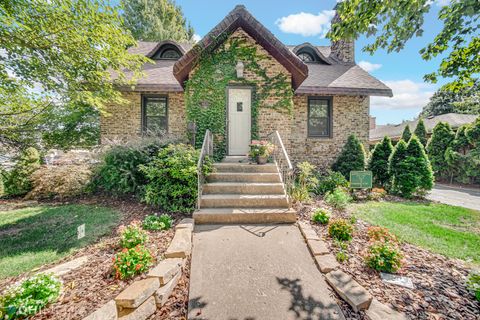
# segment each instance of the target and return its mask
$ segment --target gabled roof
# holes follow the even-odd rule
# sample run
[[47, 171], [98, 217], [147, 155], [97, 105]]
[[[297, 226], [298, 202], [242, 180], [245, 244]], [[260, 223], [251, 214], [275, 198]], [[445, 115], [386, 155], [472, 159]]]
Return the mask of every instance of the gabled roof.
[[243, 5], [237, 5], [231, 12], [186, 54], [176, 62], [173, 69], [174, 75], [181, 84], [186, 80], [190, 72], [194, 67], [203, 51], [209, 49], [216, 49], [212, 46], [220, 45], [213, 40], [219, 37], [219, 36], [233, 32], [238, 28], [242, 28], [246, 32], [253, 38], [292, 74], [292, 85], [295, 90], [308, 76], [308, 69], [306, 65], [282, 43], [266, 28], [249, 13]]

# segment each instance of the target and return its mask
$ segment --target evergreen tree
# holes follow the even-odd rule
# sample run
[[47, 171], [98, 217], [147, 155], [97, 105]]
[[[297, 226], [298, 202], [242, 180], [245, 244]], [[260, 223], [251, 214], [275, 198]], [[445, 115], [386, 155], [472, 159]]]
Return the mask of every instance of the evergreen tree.
[[422, 144], [425, 147], [427, 143], [427, 131], [424, 123], [423, 118], [420, 117], [420, 118], [414, 131], [414, 133]]
[[194, 33], [193, 28], [187, 23], [180, 6], [176, 5], [173, 0], [122, 0], [122, 4], [124, 8], [124, 21], [125, 25], [131, 32], [134, 38], [138, 40], [149, 41], [160, 41], [164, 40], [185, 41], [192, 41]]
[[450, 147], [453, 140], [455, 136], [449, 124], [445, 122], [439, 122], [434, 128], [430, 139], [426, 147], [427, 151], [433, 170], [437, 177], [445, 177], [448, 173], [448, 164], [445, 157], [445, 153], [448, 147]]
[[386, 135], [382, 140], [382, 141], [376, 144], [373, 150], [369, 161], [368, 168], [372, 172], [374, 185], [386, 188], [390, 180], [389, 169], [388, 171], [389, 158], [393, 150], [391, 139]]
[[475, 121], [465, 129], [465, 135], [467, 138], [470, 144], [472, 144], [475, 148], [479, 148], [480, 150], [480, 117], [477, 117]]
[[339, 156], [334, 164], [332, 165], [332, 169], [341, 173], [349, 180], [350, 171], [357, 171], [364, 170], [365, 166], [365, 153], [364, 148], [362, 144], [355, 135], [350, 135]]
[[433, 173], [430, 162], [424, 150], [424, 147], [416, 136], [413, 136], [407, 146], [406, 153], [406, 163], [405, 167], [407, 167], [408, 179], [405, 184], [403, 192], [407, 197], [415, 193], [424, 193], [424, 192], [432, 189], [434, 180]]
[[401, 179], [401, 175], [405, 173], [406, 168], [403, 166], [405, 165], [404, 161], [406, 157], [406, 153], [407, 145], [403, 139], [398, 141], [389, 158], [389, 162], [388, 166], [389, 174], [391, 178], [391, 192], [398, 192], [397, 187], [398, 183], [397, 180]]
[[409, 125], [407, 124], [402, 133], [401, 139], [403, 139], [406, 143], [407, 141], [407, 144], [410, 139], [412, 135]]

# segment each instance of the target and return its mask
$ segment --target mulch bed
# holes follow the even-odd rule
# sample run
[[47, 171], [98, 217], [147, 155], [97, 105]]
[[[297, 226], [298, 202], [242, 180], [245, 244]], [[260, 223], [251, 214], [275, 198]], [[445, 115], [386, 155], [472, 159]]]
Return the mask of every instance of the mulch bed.
[[[145, 277], [144, 274], [128, 280], [116, 280], [112, 274], [112, 260], [115, 254], [121, 250], [118, 245], [119, 239], [116, 228], [111, 234], [103, 238], [98, 242], [77, 251], [73, 254], [53, 264], [44, 266], [40, 269], [44, 270], [84, 255], [91, 255], [89, 261], [81, 267], [70, 272], [61, 277], [64, 285], [61, 296], [58, 301], [31, 318], [36, 320], [45, 319], [82, 319], [115, 297], [126, 287], [133, 282]], [[96, 197], [85, 199], [79, 199], [69, 202], [46, 202], [45, 204], [54, 205], [73, 204], [88, 204], [108, 207], [116, 209], [123, 214], [120, 224], [126, 225], [135, 220], [142, 220], [147, 215], [160, 211], [149, 206], [139, 203], [133, 199], [115, 199], [104, 197]], [[186, 319], [188, 300], [189, 266], [189, 260], [183, 275], [168, 302], [149, 319]], [[167, 231], [149, 232], [149, 239], [147, 247], [155, 258], [159, 259], [166, 250], [174, 235], [174, 227]], [[0, 288], [13, 284], [29, 274], [23, 274], [19, 276], [0, 280]], [[3, 201], [0, 205], [5, 209], [10, 209], [22, 207], [22, 202], [9, 202]], [[181, 214], [171, 214], [175, 225], [186, 216]], [[29, 201], [29, 205], [35, 204]]]
[[[405, 314], [412, 319], [455, 319], [476, 320], [480, 319], [480, 304], [466, 288], [465, 282], [470, 270], [463, 261], [445, 257], [406, 243], [401, 243], [401, 248], [405, 256], [405, 266], [399, 271], [400, 275], [411, 278], [415, 288], [411, 289], [385, 283], [381, 280], [379, 272], [366, 267], [363, 261], [364, 251], [368, 244], [366, 232], [369, 224], [358, 219], [355, 224], [356, 231], [348, 249], [349, 260], [340, 266], [343, 271], [350, 274], [378, 300]], [[300, 219], [310, 221], [311, 214], [314, 209], [320, 207], [329, 208], [323, 201], [318, 200], [313, 203], [298, 205], [297, 209]], [[325, 240], [334, 254], [338, 251], [327, 232], [327, 227], [319, 224], [312, 224], [319, 236]], [[342, 300], [340, 307], [348, 319], [366, 319], [364, 312], [356, 313]], [[351, 213], [334, 210], [332, 216], [350, 219]]]

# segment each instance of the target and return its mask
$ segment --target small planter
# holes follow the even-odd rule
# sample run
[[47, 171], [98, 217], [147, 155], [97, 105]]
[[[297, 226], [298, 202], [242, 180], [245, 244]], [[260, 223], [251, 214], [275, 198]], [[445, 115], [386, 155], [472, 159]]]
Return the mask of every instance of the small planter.
[[269, 157], [274, 150], [274, 146], [273, 144], [269, 142], [264, 140], [260, 141], [254, 139], [250, 145], [250, 151], [248, 155], [251, 159], [256, 161], [258, 165], [259, 164], [266, 164], [268, 161]]
[[257, 156], [256, 159], [257, 164], [262, 165], [267, 163], [268, 159], [268, 157]]

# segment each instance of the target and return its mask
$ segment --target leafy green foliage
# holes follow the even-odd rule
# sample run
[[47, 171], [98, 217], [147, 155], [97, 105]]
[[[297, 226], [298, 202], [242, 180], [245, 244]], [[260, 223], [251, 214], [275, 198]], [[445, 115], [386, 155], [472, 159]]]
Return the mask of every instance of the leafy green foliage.
[[451, 128], [449, 124], [445, 122], [439, 122], [434, 128], [430, 139], [427, 144], [426, 149], [434, 172], [437, 177], [440, 177], [448, 175], [447, 171], [448, 167], [447, 161], [445, 157], [445, 151], [450, 145], [454, 139], [455, 135]]
[[404, 140], [399, 140], [395, 146], [394, 150], [390, 156], [388, 166], [389, 174], [392, 180], [392, 185], [395, 185], [395, 178], [403, 174], [402, 170], [404, 170], [403, 166], [403, 162], [406, 157], [406, 153], [407, 145]]
[[179, 42], [191, 41], [194, 34], [193, 28], [187, 24], [180, 6], [176, 5], [173, 0], [121, 0], [124, 12], [123, 13], [126, 28], [130, 30], [135, 39], [145, 41], [152, 41], [173, 40]]
[[395, 273], [402, 267], [402, 263], [403, 255], [401, 251], [398, 246], [391, 242], [384, 242], [378, 241], [372, 243], [368, 248], [367, 256], [366, 254], [365, 259], [366, 265], [375, 270], [391, 273]]
[[349, 241], [352, 239], [353, 235], [353, 226], [347, 220], [342, 218], [337, 218], [339, 219], [334, 219], [330, 220], [330, 222], [328, 226], [328, 232], [330, 236], [331, 237], [339, 241]]
[[317, 208], [313, 213], [311, 217], [311, 220], [314, 222], [322, 224], [328, 224], [331, 214], [328, 210], [321, 208]]
[[44, 308], [50, 303], [54, 302], [58, 299], [62, 285], [61, 281], [54, 276], [49, 274], [38, 274], [23, 281], [19, 284], [8, 288], [4, 294], [0, 298], [0, 319], [22, 319], [33, 316]]
[[328, 169], [325, 175], [323, 175], [324, 171], [321, 171], [321, 173], [316, 175], [319, 182], [318, 183], [314, 190], [315, 193], [319, 195], [323, 195], [327, 193], [327, 192], [331, 192], [335, 190], [335, 188], [340, 187], [348, 187], [349, 185], [348, 181], [345, 178], [340, 172], [336, 172]]
[[[0, 66], [0, 144], [16, 147], [33, 144], [40, 138], [56, 109], [61, 109], [68, 106], [75, 110], [79, 104], [86, 104], [97, 110], [102, 110], [107, 103], [124, 103], [119, 92], [115, 89], [117, 84], [132, 85], [140, 75], [141, 67], [148, 59], [141, 55], [128, 53], [125, 49], [136, 44], [134, 38], [124, 29], [122, 20], [116, 8], [103, 0], [42, 0], [38, 1], [26, 0], [8, 0], [0, 2], [0, 50], [4, 58]], [[128, 80], [124, 70], [130, 70], [132, 75]], [[112, 74], [116, 75], [114, 80]]]
[[427, 131], [422, 117], [418, 121], [418, 122], [414, 131], [414, 133], [417, 137], [422, 145], [425, 146], [426, 146], [427, 142]]
[[470, 144], [477, 148], [480, 147], [480, 117], [476, 118], [475, 122], [468, 126], [465, 130], [465, 135], [468, 140]]
[[348, 178], [350, 174], [350, 171], [359, 171], [364, 170], [365, 166], [365, 153], [364, 148], [362, 144], [355, 135], [349, 135], [348, 139], [336, 161], [332, 166], [332, 169], [341, 173], [344, 177]]
[[402, 139], [408, 143], [408, 142], [410, 139], [412, 135], [409, 125], [407, 124], [402, 133], [401, 139]]
[[154, 231], [163, 230], [167, 230], [171, 228], [172, 224], [172, 219], [170, 215], [166, 214], [163, 214], [159, 216], [155, 215], [150, 215], [146, 216], [144, 220], [142, 225], [144, 230], [150, 230]]
[[421, 114], [426, 117], [431, 116], [435, 116], [448, 113], [462, 113], [477, 114], [474, 107], [470, 112], [471, 104], [478, 100], [478, 92], [480, 89], [480, 81], [477, 79], [472, 87], [460, 89], [456, 91], [449, 91], [444, 88], [441, 88], [434, 93], [427, 105], [424, 106]]
[[324, 198], [325, 202], [335, 208], [338, 209], [342, 210], [346, 208], [347, 206], [352, 200], [351, 196], [346, 192], [344, 188], [338, 187], [331, 192], [327, 193]]
[[[347, 39], [355, 39], [361, 34], [375, 37], [374, 42], [365, 46], [363, 50], [372, 54], [379, 49], [385, 49], [389, 52], [402, 50], [409, 39], [423, 35], [424, 16], [430, 11], [432, 2], [425, 0], [398, 0], [373, 2], [368, 0], [347, 0], [337, 3], [337, 10], [340, 19], [334, 22], [327, 36], [332, 40]], [[472, 86], [476, 76], [480, 71], [480, 43], [477, 31], [480, 27], [478, 20], [480, 9], [480, 3], [476, 0], [463, 0], [461, 1], [452, 1], [442, 7], [438, 14], [438, 19], [442, 28], [431, 43], [424, 48], [420, 50], [421, 57], [427, 61], [444, 54], [443, 58], [437, 71], [433, 73], [425, 75], [424, 79], [435, 83], [438, 77], [453, 78], [452, 82], [447, 85], [446, 89], [458, 90], [458, 89]]]
[[[146, 175], [148, 182], [146, 186], [144, 199], [146, 203], [159, 206], [167, 211], [178, 212], [191, 212], [195, 207], [197, 196], [197, 164], [199, 157], [199, 151], [195, 150], [192, 146], [183, 144], [171, 144], [160, 151], [156, 157], [149, 164], [140, 166], [141, 171]], [[208, 158], [203, 167], [203, 174], [206, 175], [212, 171], [212, 166], [211, 162]]]
[[130, 249], [135, 247], [138, 245], [144, 245], [148, 240], [148, 234], [141, 228], [141, 223], [137, 221], [133, 221], [132, 223], [127, 226], [122, 226], [119, 228], [120, 238], [120, 247]]
[[343, 263], [349, 260], [348, 251], [348, 243], [344, 241], [342, 241], [335, 239], [334, 241], [334, 245], [337, 249], [339, 251], [337, 251], [335, 256], [337, 261], [340, 263]]
[[24, 195], [29, 192], [32, 188], [32, 184], [31, 177], [33, 173], [40, 167], [40, 156], [38, 152], [35, 148], [30, 147], [23, 151], [14, 167], [12, 171], [5, 173], [6, 177], [4, 179], [5, 190], [5, 194], [9, 196], [20, 196]]
[[153, 258], [151, 254], [148, 249], [141, 245], [138, 245], [130, 249], [124, 248], [121, 252], [117, 253], [113, 259], [114, 265], [115, 277], [118, 279], [127, 279], [147, 271], [152, 264]]
[[478, 301], [480, 301], [480, 272], [476, 271], [478, 272], [472, 271], [468, 277], [467, 282], [467, 286], [468, 290], [472, 291]]
[[292, 187], [291, 186], [290, 194], [293, 200], [301, 202], [302, 201], [311, 201], [310, 193], [316, 186], [318, 183], [318, 181], [314, 174], [314, 166], [308, 162], [302, 162], [297, 165], [297, 172], [295, 181]]
[[[226, 116], [225, 101], [227, 100], [225, 88], [229, 85], [234, 84], [252, 86], [253, 92], [251, 109], [252, 125], [251, 136], [252, 140], [259, 138], [257, 120], [260, 108], [269, 108], [277, 111], [291, 113], [293, 106], [292, 98], [293, 94], [289, 78], [283, 74], [270, 75], [266, 67], [261, 66], [262, 61], [268, 61], [268, 57], [257, 52], [256, 47], [248, 45], [245, 40], [237, 38], [229, 38], [229, 33], [210, 40], [220, 45], [214, 50], [203, 50], [195, 71], [185, 83], [187, 119], [197, 124], [197, 128], [195, 140], [197, 149], [201, 147], [206, 130], [210, 129], [214, 136], [214, 157], [216, 161], [222, 159], [226, 153]], [[250, 82], [247, 78], [237, 79], [235, 67], [238, 61], [243, 61], [245, 74], [253, 74], [257, 80]], [[193, 50], [202, 50], [196, 46]], [[269, 103], [276, 100], [274, 104]]]
[[368, 170], [372, 171], [373, 181], [374, 185], [383, 188], [387, 187], [390, 181], [390, 174], [388, 168], [389, 158], [393, 151], [391, 140], [387, 135], [382, 140], [382, 141], [376, 144], [371, 154], [368, 165]]
[[250, 147], [249, 156], [254, 159], [258, 157], [268, 158], [270, 155], [274, 150], [275, 146], [271, 143], [269, 141], [263, 140], [259, 141], [254, 139], [250, 145]]

